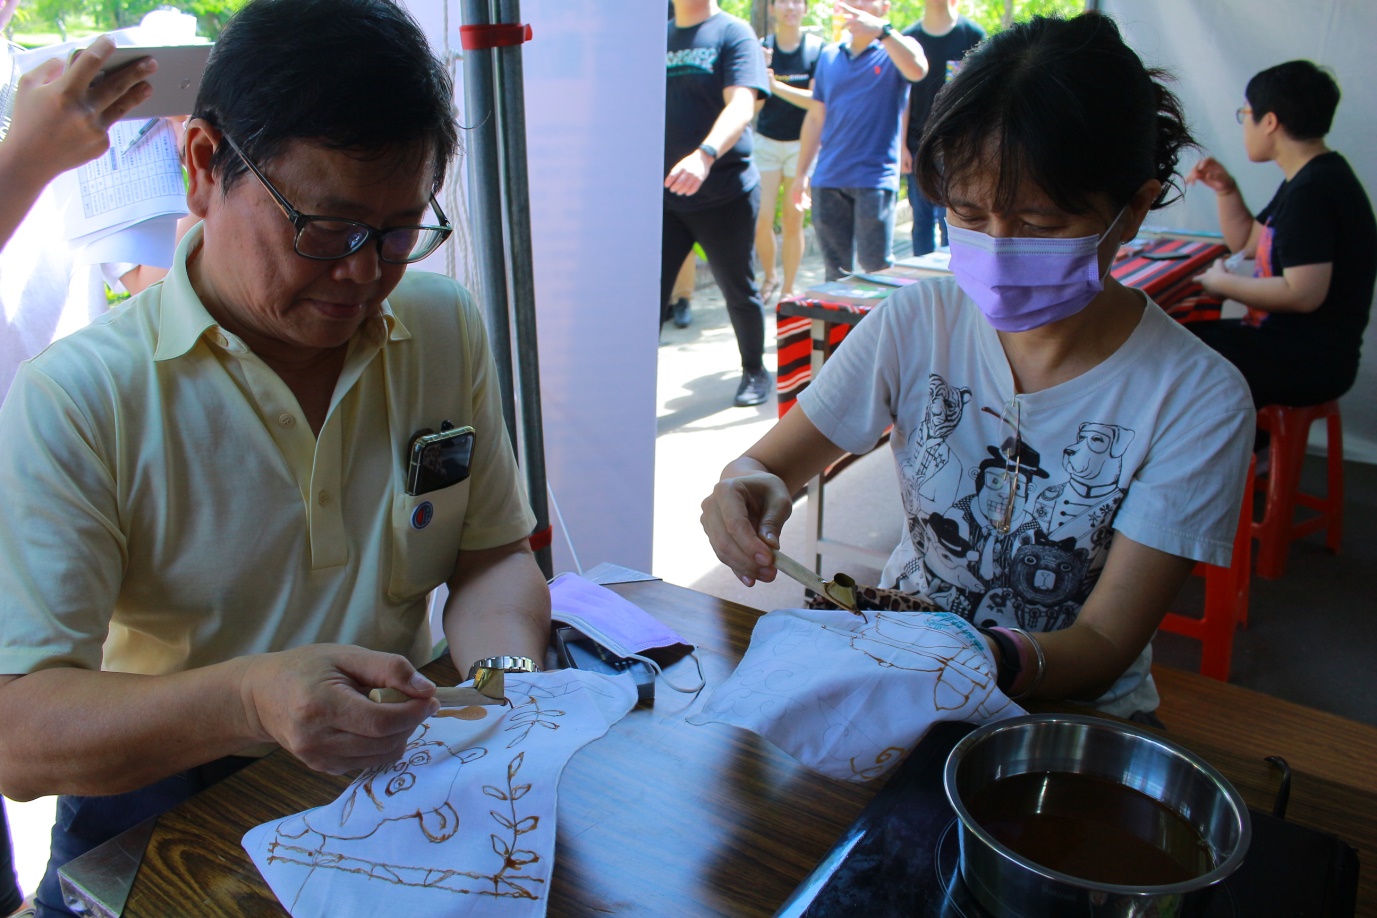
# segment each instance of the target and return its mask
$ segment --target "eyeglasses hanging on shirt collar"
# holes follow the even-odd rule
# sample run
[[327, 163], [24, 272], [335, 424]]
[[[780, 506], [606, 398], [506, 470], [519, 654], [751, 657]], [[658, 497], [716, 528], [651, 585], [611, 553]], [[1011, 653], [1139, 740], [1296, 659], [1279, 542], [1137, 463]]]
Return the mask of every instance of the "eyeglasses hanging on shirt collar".
[[431, 254], [452, 234], [453, 228], [432, 193], [429, 202], [441, 222], [439, 226], [426, 225], [406, 226], [379, 229], [363, 222], [301, 213], [278, 191], [228, 134], [222, 133], [222, 137], [273, 197], [295, 228], [294, 249], [300, 256], [315, 260], [337, 260], [350, 256], [359, 250], [371, 239], [376, 240], [380, 261], [392, 264], [404, 264], [418, 262]]
[[1005, 483], [1008, 488], [1005, 505], [1001, 520], [997, 527], [1000, 534], [1007, 534], [1012, 527], [1015, 505], [1019, 496], [1018, 490], [1023, 450], [1021, 439], [1021, 403], [1016, 395], [1005, 406], [1002, 419], [1005, 434], [1000, 451], [1005, 461]]

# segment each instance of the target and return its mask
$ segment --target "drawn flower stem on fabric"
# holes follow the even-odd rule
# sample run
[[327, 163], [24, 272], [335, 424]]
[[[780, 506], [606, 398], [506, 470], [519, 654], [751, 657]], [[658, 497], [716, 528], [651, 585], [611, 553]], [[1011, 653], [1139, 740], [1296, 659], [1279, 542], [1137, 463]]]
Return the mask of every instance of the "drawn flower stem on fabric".
[[559, 730], [559, 725], [554, 719], [565, 716], [565, 711], [556, 709], [542, 710], [536, 697], [533, 693], [523, 703], [514, 706], [513, 712], [508, 719], [508, 725], [504, 729], [508, 732], [518, 733], [505, 747], [509, 749], [521, 744], [529, 735], [532, 729], [537, 726], [552, 730]]
[[[516, 755], [508, 765], [506, 789], [486, 784], [482, 789], [484, 794], [508, 804], [504, 811], [492, 810], [489, 815], [506, 831], [490, 835], [493, 851], [503, 859], [503, 866], [490, 877], [493, 887], [492, 895], [534, 899], [539, 897], [520, 883], [533, 881], [543, 883], [541, 879], [526, 876], [510, 875], [508, 871], [519, 871], [527, 865], [539, 862], [541, 857], [534, 851], [518, 847], [520, 836], [536, 829], [539, 824], [539, 817], [535, 815], [520, 817], [516, 803], [530, 791], [532, 784], [515, 784], [516, 779], [524, 760], [525, 752]], [[555, 725], [543, 724], [554, 729]]]

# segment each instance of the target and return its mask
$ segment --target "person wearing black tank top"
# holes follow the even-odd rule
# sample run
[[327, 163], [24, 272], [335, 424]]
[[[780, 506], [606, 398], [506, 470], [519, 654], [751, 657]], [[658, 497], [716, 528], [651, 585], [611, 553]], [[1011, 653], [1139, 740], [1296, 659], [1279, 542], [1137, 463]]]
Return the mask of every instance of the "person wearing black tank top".
[[781, 194], [787, 203], [796, 172], [802, 123], [811, 100], [811, 80], [823, 43], [817, 36], [802, 32], [801, 24], [807, 8], [807, 0], [774, 0], [769, 8], [776, 30], [762, 42], [770, 71], [772, 96], [763, 103], [757, 114], [755, 159], [761, 174], [762, 200], [756, 227], [756, 255], [765, 275], [761, 286], [762, 300], [768, 303], [774, 296], [791, 296], [804, 246], [803, 213], [786, 205], [781, 212], [782, 284], [776, 263], [775, 216]]

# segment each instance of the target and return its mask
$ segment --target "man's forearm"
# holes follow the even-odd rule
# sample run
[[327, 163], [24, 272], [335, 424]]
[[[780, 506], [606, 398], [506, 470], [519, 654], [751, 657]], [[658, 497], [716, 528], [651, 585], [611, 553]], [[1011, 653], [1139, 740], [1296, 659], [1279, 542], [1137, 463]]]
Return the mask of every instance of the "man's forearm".
[[459, 571], [449, 584], [450, 594], [446, 603], [443, 622], [452, 660], [462, 680], [475, 660], [504, 655], [528, 656], [543, 665], [545, 650], [549, 640], [550, 614], [549, 589], [534, 558], [523, 542], [487, 552], [464, 552]]
[[882, 45], [892, 61], [907, 80], [914, 83], [924, 78], [928, 71], [928, 63], [921, 46], [916, 40], [897, 31], [892, 31], [888, 37], [881, 40]]
[[58, 793], [100, 795], [125, 792], [266, 741], [254, 733], [241, 704], [241, 683], [245, 663], [245, 659], [158, 677], [68, 668], [51, 668], [15, 678], [0, 687], [0, 716], [5, 742], [0, 743], [0, 792], [20, 800]]
[[754, 115], [754, 92], [747, 92], [735, 95], [719, 114], [703, 143], [710, 145], [721, 154], [734, 147]]

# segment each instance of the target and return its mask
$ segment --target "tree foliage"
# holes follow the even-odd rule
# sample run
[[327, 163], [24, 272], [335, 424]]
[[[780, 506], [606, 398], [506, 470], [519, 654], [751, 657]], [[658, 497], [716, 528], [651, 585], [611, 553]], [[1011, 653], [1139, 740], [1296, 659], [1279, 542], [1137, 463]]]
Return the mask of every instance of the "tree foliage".
[[159, 8], [172, 8], [197, 16], [197, 35], [215, 39], [232, 13], [244, 5], [247, 0], [23, 0], [11, 24], [11, 30], [16, 33], [54, 34], [63, 36], [91, 34], [137, 25], [146, 13]]

